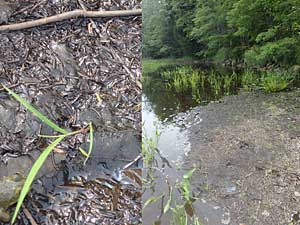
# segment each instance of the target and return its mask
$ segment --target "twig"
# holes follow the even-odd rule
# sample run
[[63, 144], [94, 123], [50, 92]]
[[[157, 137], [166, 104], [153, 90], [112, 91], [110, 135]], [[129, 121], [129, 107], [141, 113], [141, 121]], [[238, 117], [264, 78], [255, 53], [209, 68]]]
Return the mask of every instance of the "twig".
[[29, 221], [30, 221], [31, 225], [38, 225], [34, 219], [32, 215], [29, 211], [24, 205], [23, 207], [23, 211]]
[[84, 17], [112, 17], [117, 16], [121, 17], [126, 16], [136, 16], [141, 15], [142, 11], [141, 9], [137, 9], [133, 10], [127, 10], [105, 11], [94, 11], [76, 10], [68, 12], [63, 13], [56, 15], [35, 20], [15, 24], [5, 25], [0, 26], [0, 31], [8, 31], [25, 29], [43, 25], [47, 24], [61, 21], [73, 18]]
[[130, 167], [142, 158], [142, 155], [138, 155], [134, 160], [127, 164], [123, 167], [123, 170], [128, 169]]

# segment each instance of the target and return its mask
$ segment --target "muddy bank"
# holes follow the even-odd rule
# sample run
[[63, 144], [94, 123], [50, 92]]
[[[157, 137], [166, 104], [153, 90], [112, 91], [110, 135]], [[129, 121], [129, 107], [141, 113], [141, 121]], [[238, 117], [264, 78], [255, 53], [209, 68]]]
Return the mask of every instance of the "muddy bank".
[[[267, 94], [260, 92], [242, 93], [237, 96], [231, 96], [225, 97], [217, 103], [211, 103], [207, 106], [197, 107], [187, 113], [178, 116], [184, 120], [189, 133], [189, 140], [191, 144], [191, 150], [185, 161], [184, 168], [188, 169], [195, 164], [197, 168], [192, 180], [194, 190], [201, 193], [201, 198], [214, 202], [223, 208], [229, 215], [228, 219], [213, 224], [258, 224], [288, 224], [291, 220], [292, 215], [299, 209], [300, 193], [299, 181], [300, 177], [300, 157], [299, 153], [300, 147], [300, 130], [299, 126], [300, 118], [300, 90], [290, 92], [284, 92], [272, 94]], [[208, 217], [204, 224], [212, 224]]]

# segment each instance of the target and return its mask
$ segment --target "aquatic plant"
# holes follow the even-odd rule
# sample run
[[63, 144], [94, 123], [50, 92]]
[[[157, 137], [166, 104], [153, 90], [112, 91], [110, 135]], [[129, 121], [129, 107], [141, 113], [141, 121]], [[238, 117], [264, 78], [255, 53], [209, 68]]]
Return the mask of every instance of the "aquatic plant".
[[173, 72], [170, 70], [165, 70], [167, 71], [163, 71], [161, 74], [162, 78], [165, 80], [172, 80], [173, 76]]
[[251, 70], [247, 69], [241, 74], [241, 82], [242, 86], [244, 89], [249, 91], [252, 90], [259, 85], [260, 80], [258, 75], [259, 74]]
[[202, 102], [201, 101], [201, 94], [200, 89], [196, 88], [192, 88], [192, 99], [198, 103]]
[[191, 75], [190, 82], [192, 93], [192, 99], [199, 103], [201, 102], [201, 88], [203, 91], [204, 87], [204, 82], [205, 78], [204, 78], [203, 74], [198, 71], [194, 70]]
[[142, 139], [143, 137], [142, 146], [142, 154], [144, 167], [147, 171], [146, 175], [146, 179], [143, 181], [146, 182], [151, 187], [153, 187], [155, 183], [153, 182], [155, 181], [153, 169], [153, 165], [155, 162], [155, 156], [157, 152], [157, 148], [159, 139], [161, 134], [158, 129], [159, 128], [156, 128], [154, 136], [148, 136], [147, 133], [145, 129], [143, 129], [143, 134]]
[[264, 73], [261, 80], [261, 84], [264, 90], [268, 92], [276, 92], [284, 90], [292, 83], [294, 78], [287, 72], [285, 71], [268, 71]]
[[155, 156], [157, 149], [159, 139], [161, 134], [158, 129], [159, 128], [156, 128], [155, 133], [155, 135], [150, 137], [147, 134], [146, 130], [144, 128], [143, 133], [142, 149], [142, 153], [143, 159], [144, 167], [148, 168], [151, 167], [154, 162]]
[[175, 75], [173, 80], [173, 84], [174, 88], [177, 93], [182, 93], [183, 91], [181, 76], [177, 75]]
[[200, 89], [202, 87], [204, 87], [204, 83], [205, 79], [199, 71], [194, 69], [190, 66], [180, 66], [182, 67], [177, 67], [173, 70], [165, 71], [161, 73], [162, 78], [168, 81], [169, 82], [165, 85], [169, 88], [173, 88], [175, 92], [181, 94], [186, 93], [191, 91], [194, 100], [199, 101], [201, 100]]
[[195, 171], [196, 169], [194, 168], [192, 169], [185, 174], [183, 176], [183, 181], [179, 184], [181, 185], [179, 185], [182, 190], [184, 200], [187, 202], [191, 202], [192, 200], [190, 188], [190, 183], [189, 181], [192, 175]]
[[202, 77], [200, 73], [197, 72], [199, 71], [194, 70], [196, 71], [194, 71], [191, 73], [189, 81], [191, 85], [192, 90], [198, 89], [198, 86], [201, 82], [201, 77]]
[[[166, 203], [162, 206], [162, 214], [164, 214], [171, 210], [174, 222], [170, 221], [173, 225], [189, 225], [188, 221], [192, 221], [192, 225], [200, 225], [199, 218], [195, 215], [193, 210], [192, 203], [195, 199], [192, 195], [190, 183], [190, 179], [192, 175], [196, 169], [194, 168], [183, 175], [182, 181], [177, 181], [175, 186], [180, 192], [182, 197], [183, 203], [178, 205], [176, 201], [173, 197], [173, 191], [174, 187], [170, 185], [167, 176], [165, 180], [168, 186], [168, 194], [161, 194], [157, 196], [152, 196], [147, 199], [143, 204], [143, 209], [152, 203], [162, 200], [162, 204], [167, 197]], [[151, 188], [154, 186], [155, 178], [153, 173], [153, 169], [157, 169], [157, 171], [161, 171], [157, 168], [153, 167], [156, 161], [155, 158], [159, 153], [157, 149], [159, 139], [161, 134], [156, 127], [155, 135], [149, 137], [144, 129], [143, 131], [142, 154], [143, 157], [144, 167], [147, 170], [146, 177], [143, 181], [143, 188]]]
[[222, 82], [222, 77], [217, 74], [213, 71], [211, 71], [209, 75], [208, 80], [210, 84], [211, 88], [217, 97], [218, 96], [219, 96], [221, 92]]
[[196, 169], [194, 167], [193, 169], [189, 171], [185, 174], [183, 175], [183, 179], [179, 184], [178, 182], [177, 187], [181, 190], [183, 201], [184, 199], [184, 204], [179, 204], [176, 202], [174, 203], [175, 207], [171, 207], [172, 213], [173, 211], [173, 216], [172, 220], [171, 225], [189, 225], [189, 221], [191, 221], [193, 225], [199, 225], [201, 224], [198, 217], [194, 214], [194, 209], [192, 205], [193, 201], [196, 199], [192, 196], [191, 191], [190, 183], [189, 181], [192, 175]]
[[[28, 110], [41, 120], [43, 122], [57, 132], [61, 133], [61, 135], [55, 135], [51, 136], [47, 135], [38, 135], [41, 137], [52, 138], [56, 138], [41, 154], [34, 163], [28, 174], [26, 178], [19, 197], [18, 200], [17, 205], [12, 218], [11, 223], [12, 224], [14, 223], [17, 217], [19, 211], [27, 194], [30, 190], [32, 184], [34, 180], [40, 169], [44, 163], [47, 157], [52, 151], [65, 137], [77, 134], [86, 131], [86, 129], [81, 129], [77, 131], [72, 132], [68, 132], [68, 131], [62, 128], [57, 125], [36, 109], [29, 103], [24, 99], [4, 85], [2, 84], [3, 88]], [[85, 164], [91, 154], [93, 146], [93, 129], [91, 121], [89, 124], [90, 138], [90, 142], [89, 149], [88, 153], [80, 147], [79, 150], [86, 158], [83, 164]]]
[[172, 85], [177, 93], [182, 93], [187, 92], [190, 88], [189, 75], [186, 73], [187, 71], [180, 69], [178, 69], [174, 71], [173, 79], [172, 83], [174, 84]]
[[184, 205], [179, 204], [178, 206], [176, 203], [174, 208], [172, 208], [172, 218], [171, 225], [203, 225], [200, 221], [199, 217], [195, 216], [194, 215], [191, 219], [186, 213], [186, 210]]

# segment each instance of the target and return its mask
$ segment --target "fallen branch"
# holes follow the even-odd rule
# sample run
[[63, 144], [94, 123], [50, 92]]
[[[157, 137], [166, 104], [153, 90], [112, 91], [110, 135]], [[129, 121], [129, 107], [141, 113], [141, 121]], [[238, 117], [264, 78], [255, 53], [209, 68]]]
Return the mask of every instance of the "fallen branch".
[[141, 9], [137, 9], [135, 10], [127, 10], [105, 11], [94, 11], [76, 10], [44, 18], [31, 21], [24, 22], [15, 24], [5, 25], [0, 26], [0, 31], [9, 31], [25, 29], [43, 25], [47, 24], [61, 21], [73, 18], [84, 17], [112, 17], [116, 16], [120, 17], [127, 16], [134, 16], [141, 15], [142, 11]]

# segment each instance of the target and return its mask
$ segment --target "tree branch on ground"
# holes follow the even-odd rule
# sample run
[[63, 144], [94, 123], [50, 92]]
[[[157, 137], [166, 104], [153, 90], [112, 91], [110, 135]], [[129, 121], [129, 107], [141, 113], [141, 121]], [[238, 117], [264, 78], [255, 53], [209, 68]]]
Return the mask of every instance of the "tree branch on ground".
[[0, 31], [9, 31], [25, 29], [39, 26], [47, 24], [61, 21], [73, 18], [84, 17], [113, 17], [134, 16], [138, 16], [142, 14], [142, 10], [140, 9], [135, 9], [133, 10], [127, 10], [105, 11], [93, 11], [77, 10], [71, 11], [48, 17], [31, 21], [28, 21], [20, 23], [14, 24], [4, 25], [0, 26]]

